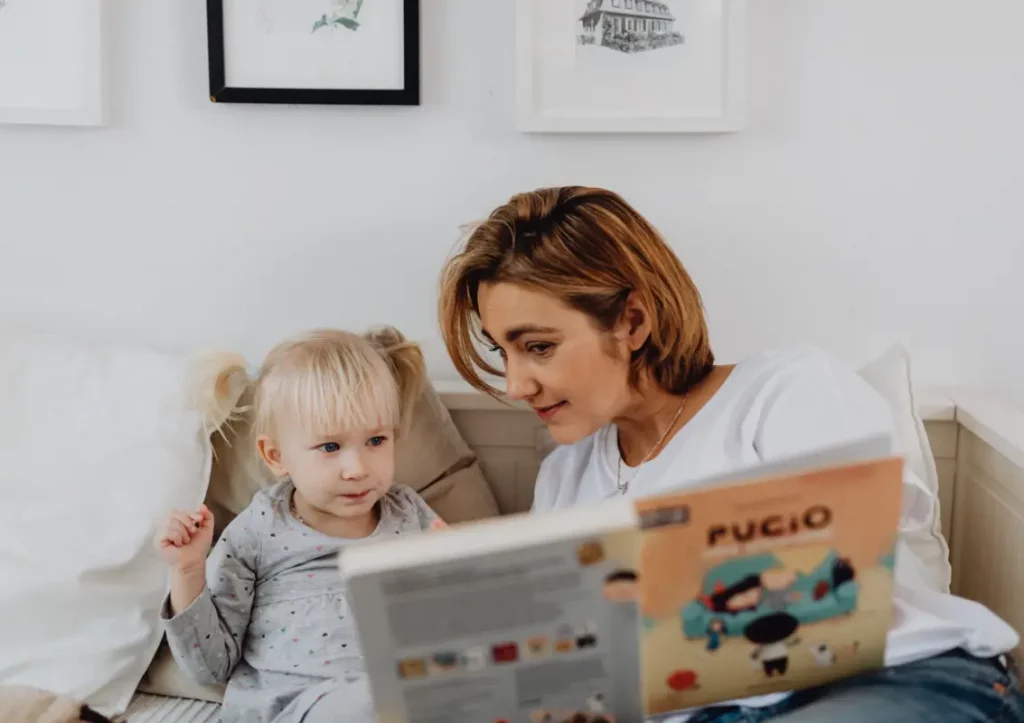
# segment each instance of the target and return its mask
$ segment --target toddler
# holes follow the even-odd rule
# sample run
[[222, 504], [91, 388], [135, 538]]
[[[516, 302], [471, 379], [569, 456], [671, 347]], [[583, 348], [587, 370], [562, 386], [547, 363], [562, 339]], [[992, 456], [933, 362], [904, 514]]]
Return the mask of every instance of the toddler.
[[228, 682], [220, 720], [262, 722], [373, 721], [372, 705], [356, 633], [335, 559], [341, 549], [356, 540], [419, 532], [444, 524], [413, 490], [394, 484], [395, 438], [423, 385], [424, 367], [420, 349], [395, 335], [388, 344], [342, 331], [318, 331], [281, 344], [270, 352], [254, 385], [254, 428], [256, 452], [279, 482], [259, 492], [248, 507], [227, 526], [210, 555], [214, 517], [204, 505], [198, 511], [173, 513], [155, 540], [171, 569], [171, 589], [162, 611], [169, 645], [178, 664], [200, 683]]

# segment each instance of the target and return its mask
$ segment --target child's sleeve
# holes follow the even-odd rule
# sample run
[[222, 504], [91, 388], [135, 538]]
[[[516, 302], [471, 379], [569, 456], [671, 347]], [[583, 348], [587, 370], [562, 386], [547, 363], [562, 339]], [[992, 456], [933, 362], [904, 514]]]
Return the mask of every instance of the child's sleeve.
[[423, 531], [442, 528], [447, 526], [437, 513], [425, 502], [421, 496], [410, 488], [401, 485], [395, 487], [393, 491], [400, 506], [404, 511], [409, 519]]
[[178, 664], [197, 682], [205, 684], [226, 682], [240, 659], [251, 614], [260, 546], [258, 533], [249, 514], [250, 507], [228, 525], [208, 557], [206, 568], [206, 585], [196, 599], [185, 609], [172, 616], [168, 596], [161, 612], [170, 649]]

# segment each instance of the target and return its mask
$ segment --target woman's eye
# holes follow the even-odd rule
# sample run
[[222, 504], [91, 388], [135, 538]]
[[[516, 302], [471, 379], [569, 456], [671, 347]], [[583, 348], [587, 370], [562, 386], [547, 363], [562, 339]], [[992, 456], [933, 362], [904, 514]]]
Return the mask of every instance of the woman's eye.
[[527, 344], [526, 348], [529, 353], [542, 356], [548, 354], [553, 349], [554, 345], [546, 342], [535, 342]]
[[378, 435], [370, 438], [367, 442], [369, 446], [376, 447], [380, 446], [387, 441], [387, 437], [382, 435]]
[[332, 453], [336, 452], [340, 450], [340, 445], [335, 442], [328, 442], [323, 444], [318, 447], [326, 453]]
[[496, 345], [492, 345], [489, 349], [492, 353], [497, 353], [504, 361], [506, 358], [506, 352], [500, 347]]

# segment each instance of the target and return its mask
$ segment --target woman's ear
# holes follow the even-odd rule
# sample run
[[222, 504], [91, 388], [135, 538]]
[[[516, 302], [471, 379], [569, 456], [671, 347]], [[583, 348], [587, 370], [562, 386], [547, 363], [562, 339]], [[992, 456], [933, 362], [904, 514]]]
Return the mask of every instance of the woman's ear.
[[625, 344], [630, 352], [635, 352], [644, 346], [651, 334], [651, 318], [648, 310], [642, 300], [636, 292], [631, 292], [628, 296], [620, 319], [615, 331], [616, 337]]
[[260, 435], [256, 441], [256, 446], [260, 457], [274, 476], [280, 478], [287, 476], [287, 471], [282, 464], [280, 450], [276, 447], [271, 439], [266, 435]]

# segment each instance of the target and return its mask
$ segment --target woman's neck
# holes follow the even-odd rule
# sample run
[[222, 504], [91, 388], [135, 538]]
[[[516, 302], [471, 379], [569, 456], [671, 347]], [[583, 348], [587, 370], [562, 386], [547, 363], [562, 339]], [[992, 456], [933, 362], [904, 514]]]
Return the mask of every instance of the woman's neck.
[[656, 457], [679, 431], [693, 418], [721, 386], [732, 370], [732, 366], [713, 368], [712, 372], [685, 395], [676, 395], [659, 388], [648, 376], [641, 379], [626, 410], [613, 420], [618, 430], [618, 444], [623, 461], [630, 466], [637, 466], [646, 459]]

